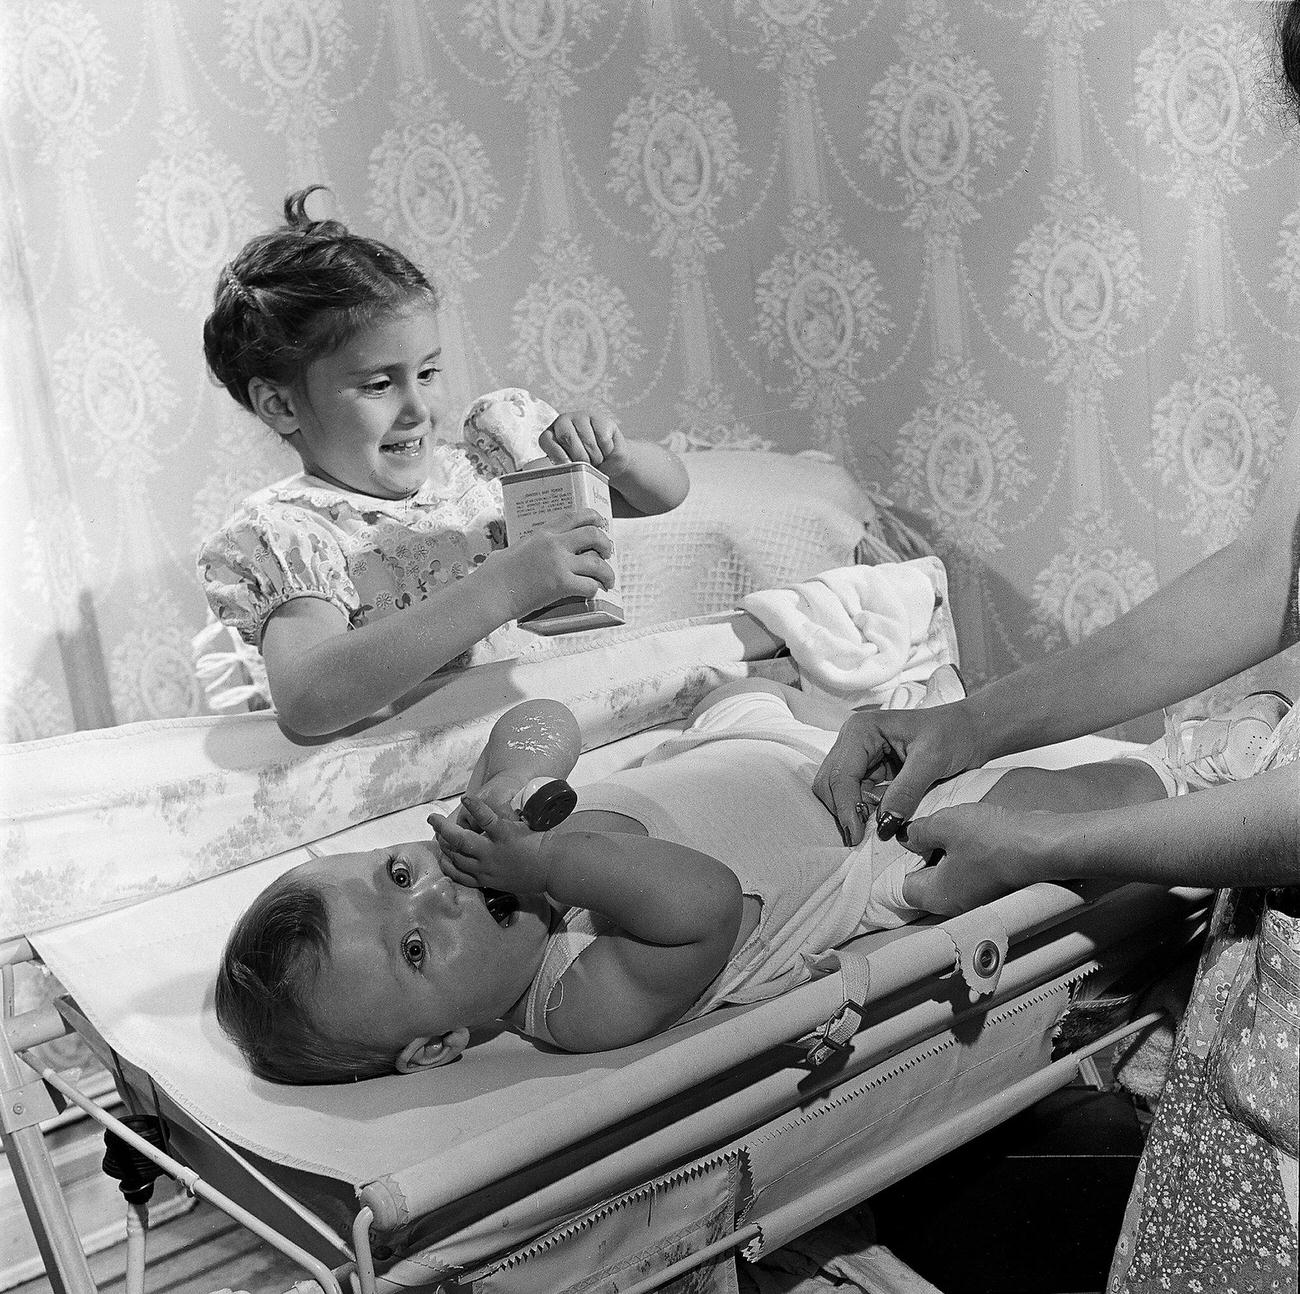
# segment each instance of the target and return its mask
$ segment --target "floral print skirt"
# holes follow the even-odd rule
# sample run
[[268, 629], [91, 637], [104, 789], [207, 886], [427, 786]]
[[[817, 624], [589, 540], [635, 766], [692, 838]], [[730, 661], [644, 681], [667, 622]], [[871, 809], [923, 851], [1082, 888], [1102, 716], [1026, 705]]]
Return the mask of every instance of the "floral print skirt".
[[1178, 1036], [1168, 1077], [1134, 1184], [1110, 1274], [1108, 1294], [1145, 1294], [1149, 1291], [1191, 1291], [1195, 1294], [1245, 1294], [1257, 1291], [1297, 1291], [1297, 1091], [1300, 1056], [1300, 919], [1271, 905], [1264, 891], [1232, 890], [1219, 895], [1190, 1003]]

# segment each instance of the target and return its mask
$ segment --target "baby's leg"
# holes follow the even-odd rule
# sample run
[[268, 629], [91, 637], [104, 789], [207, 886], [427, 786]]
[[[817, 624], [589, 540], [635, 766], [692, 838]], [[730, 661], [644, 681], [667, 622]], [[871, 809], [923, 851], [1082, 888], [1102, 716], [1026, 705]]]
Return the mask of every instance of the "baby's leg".
[[[916, 816], [921, 817], [945, 804], [977, 800], [1019, 810], [1043, 809], [1058, 812], [1083, 812], [1158, 801], [1173, 794], [1151, 764], [1140, 759], [1122, 757], [1054, 770], [1032, 767], [975, 770], [960, 774], [931, 791], [918, 808]], [[796, 721], [837, 733], [849, 710], [781, 683], [755, 676], [723, 684], [706, 695], [691, 714], [690, 723], [701, 729], [709, 727], [708, 719], [697, 723], [707, 712], [730, 697], [766, 692], [781, 699]]]
[[783, 697], [788, 701], [788, 693], [795, 691], [787, 685], [761, 677], [747, 677], [722, 684], [705, 694], [695, 707], [688, 717], [688, 724], [693, 724], [697, 719], [722, 701], [732, 696], [763, 692]]
[[1008, 769], [981, 798], [983, 802], [1018, 810], [1047, 810], [1066, 813], [1116, 808], [1162, 800], [1170, 794], [1153, 768], [1140, 760], [1120, 758], [1055, 770], [1028, 767]]
[[767, 693], [781, 698], [792, 716], [802, 723], [837, 733], [851, 712], [847, 704], [839, 704], [827, 698], [811, 695], [787, 684], [760, 677], [750, 677], [723, 684], [709, 692], [694, 709], [689, 720], [692, 724], [702, 715], [731, 696], [759, 693]]
[[751, 660], [773, 656], [785, 646], [784, 639], [772, 633], [755, 617], [744, 611], [731, 618], [730, 627], [742, 646], [744, 660]]

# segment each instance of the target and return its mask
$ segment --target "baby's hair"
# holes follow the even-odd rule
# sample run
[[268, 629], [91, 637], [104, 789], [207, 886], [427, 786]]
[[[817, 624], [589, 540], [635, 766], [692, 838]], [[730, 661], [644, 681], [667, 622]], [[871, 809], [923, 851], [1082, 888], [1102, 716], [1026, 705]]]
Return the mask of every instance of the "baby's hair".
[[328, 911], [320, 888], [289, 871], [270, 884], [241, 916], [226, 943], [216, 983], [216, 1015], [222, 1028], [238, 1046], [255, 1074], [272, 1082], [300, 1085], [346, 1082], [394, 1073], [394, 1054], [356, 1040], [330, 1038], [312, 1022], [305, 998], [329, 947]]
[[285, 225], [251, 238], [218, 275], [213, 308], [203, 327], [204, 353], [211, 373], [245, 409], [253, 410], [248, 385], [253, 377], [291, 386], [313, 360], [332, 353], [374, 321], [405, 308], [415, 299], [423, 298], [431, 308], [437, 308], [437, 292], [421, 270], [401, 253], [382, 242], [353, 234], [337, 219], [314, 220], [305, 213], [307, 198], [323, 186], [315, 185], [290, 194], [284, 202]]

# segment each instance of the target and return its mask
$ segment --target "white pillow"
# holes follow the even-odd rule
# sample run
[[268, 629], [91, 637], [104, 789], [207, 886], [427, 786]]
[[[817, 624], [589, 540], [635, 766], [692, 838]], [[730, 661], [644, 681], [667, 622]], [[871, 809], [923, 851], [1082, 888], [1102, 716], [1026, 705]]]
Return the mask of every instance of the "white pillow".
[[616, 519], [612, 528], [628, 623], [650, 623], [730, 610], [749, 592], [797, 582], [824, 570], [850, 565], [861, 559], [865, 539], [875, 560], [899, 560], [916, 554], [891, 552], [878, 538], [872, 544], [867, 528], [879, 532], [877, 506], [838, 463], [819, 453], [790, 454], [768, 451], [706, 450], [683, 456], [692, 483], [688, 498], [673, 512], [653, 517]]

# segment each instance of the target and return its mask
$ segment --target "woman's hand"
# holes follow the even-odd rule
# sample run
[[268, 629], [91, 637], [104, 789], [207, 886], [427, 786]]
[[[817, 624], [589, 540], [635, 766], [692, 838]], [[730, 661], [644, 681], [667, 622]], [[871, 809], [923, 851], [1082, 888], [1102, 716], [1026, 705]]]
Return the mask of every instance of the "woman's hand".
[[[900, 825], [909, 821], [923, 795], [934, 783], [985, 762], [978, 731], [965, 701], [926, 709], [857, 711], [848, 718], [814, 778], [813, 792], [836, 819], [846, 844], [857, 845], [864, 838], [868, 813], [860, 813], [857, 806], [879, 804], [877, 832], [883, 840], [895, 835]], [[882, 793], [876, 787], [893, 779]]]
[[1053, 830], [1062, 815], [1040, 810], [1020, 811], [993, 804], [973, 803], [949, 807], [910, 823], [898, 839], [911, 851], [933, 862], [904, 879], [903, 901], [913, 908], [946, 916], [959, 914], [1047, 877], [1048, 868], [1042, 860], [1052, 857]]
[[546, 893], [549, 869], [543, 859], [543, 844], [546, 833], [535, 833], [520, 819], [499, 814], [479, 796], [465, 795], [458, 814], [465, 824], [435, 812], [428, 817], [442, 854], [445, 873], [460, 883], [478, 888], [501, 890], [521, 896]]
[[630, 463], [629, 444], [615, 421], [610, 418], [580, 412], [559, 415], [539, 437], [539, 448], [554, 462], [585, 462], [598, 469], [612, 481], [626, 472]]

